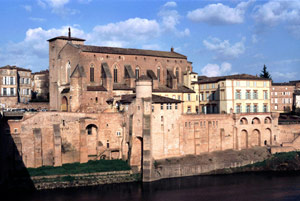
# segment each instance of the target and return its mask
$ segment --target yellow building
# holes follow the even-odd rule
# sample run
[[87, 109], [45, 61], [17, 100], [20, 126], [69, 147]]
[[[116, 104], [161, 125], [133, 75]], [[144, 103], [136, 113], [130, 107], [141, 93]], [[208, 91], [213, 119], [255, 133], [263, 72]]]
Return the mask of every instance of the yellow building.
[[199, 98], [200, 102], [199, 105], [201, 112], [206, 114], [215, 113], [232, 113], [269, 112], [270, 110], [270, 92], [271, 80], [269, 79], [259, 77], [246, 74], [239, 74], [235, 75], [215, 77], [203, 77], [196, 82], [191, 85], [198, 85], [199, 91]]

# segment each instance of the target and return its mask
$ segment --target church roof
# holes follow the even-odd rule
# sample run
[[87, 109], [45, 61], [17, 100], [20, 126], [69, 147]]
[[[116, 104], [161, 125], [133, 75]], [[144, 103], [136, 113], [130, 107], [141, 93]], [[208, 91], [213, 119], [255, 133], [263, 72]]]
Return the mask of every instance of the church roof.
[[171, 58], [186, 59], [188, 58], [184, 55], [175, 52], [161, 51], [152, 50], [136, 49], [128, 48], [108, 47], [97, 46], [85, 45], [75, 45], [79, 48], [84, 52], [103, 53], [110, 54], [129, 55], [149, 56], [160, 57]]
[[66, 40], [81, 41], [85, 41], [85, 39], [78, 38], [74, 37], [70, 37], [70, 38], [67, 36], [60, 36], [52, 38], [46, 41], [51, 42], [57, 39]]
[[[152, 94], [152, 103], [156, 104], [161, 103], [180, 103], [183, 101], [179, 100], [170, 98], [162, 96]], [[126, 95], [122, 95], [120, 102], [120, 103], [125, 104], [131, 103], [136, 97], [136, 94], [130, 94]]]

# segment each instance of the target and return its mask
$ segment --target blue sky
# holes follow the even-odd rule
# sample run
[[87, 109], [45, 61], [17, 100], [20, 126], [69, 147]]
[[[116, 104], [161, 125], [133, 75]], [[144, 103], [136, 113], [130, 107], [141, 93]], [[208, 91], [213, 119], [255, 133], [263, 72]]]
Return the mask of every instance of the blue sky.
[[150, 1], [134, 0], [127, 1], [73, 0], [0, 0], [1, 4], [0, 11], [1, 15], [0, 22], [1, 26], [0, 33], [0, 66], [13, 65], [32, 69], [34, 72], [48, 68], [48, 46], [47, 39], [61, 35], [67, 35], [67, 28], [71, 26], [72, 36], [87, 39], [86, 44], [93, 45], [149, 49], [169, 51], [172, 46], [178, 52], [188, 56], [188, 60], [193, 62], [194, 71], [200, 75], [215, 76], [239, 73], [259, 74], [265, 63], [274, 81], [279, 82], [300, 79], [300, 0], [286, 1], [257, 1], [253, 0], [245, 1], [232, 0], [220, 1], [211, 0], [207, 1], [162, 1], [154, 0]]

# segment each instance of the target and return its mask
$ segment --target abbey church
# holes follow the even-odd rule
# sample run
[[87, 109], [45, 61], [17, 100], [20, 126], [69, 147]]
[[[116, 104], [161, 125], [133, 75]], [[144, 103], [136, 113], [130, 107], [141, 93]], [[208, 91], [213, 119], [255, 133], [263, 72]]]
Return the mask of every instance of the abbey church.
[[[10, 119], [4, 127], [7, 134], [3, 137], [11, 136], [21, 157], [16, 159], [24, 162], [26, 167], [57, 166], [67, 163], [79, 162], [84, 163], [90, 160], [119, 159], [127, 161], [135, 172], [142, 172], [143, 181], [152, 181], [162, 178], [163, 171], [155, 166], [157, 160], [179, 157], [194, 156], [218, 151], [233, 150], [237, 151], [251, 149], [257, 147], [267, 147], [271, 153], [300, 150], [300, 124], [295, 121], [289, 122], [280, 118], [280, 114], [271, 110], [272, 83], [270, 79], [244, 74], [209, 78], [204, 76], [199, 76], [193, 71], [192, 62], [188, 61], [186, 56], [175, 52], [173, 48], [168, 51], [161, 51], [107, 47], [84, 45], [84, 39], [72, 37], [69, 29], [69, 36], [59, 36], [48, 40], [49, 44], [49, 79], [50, 111], [44, 112], [25, 112], [21, 120]], [[193, 170], [193, 174], [205, 173], [209, 169], [200, 167]], [[178, 176], [185, 176], [182, 172], [185, 167], [176, 166], [175, 171]], [[210, 170], [217, 166], [213, 163]], [[8, 154], [9, 148], [4, 152]]]

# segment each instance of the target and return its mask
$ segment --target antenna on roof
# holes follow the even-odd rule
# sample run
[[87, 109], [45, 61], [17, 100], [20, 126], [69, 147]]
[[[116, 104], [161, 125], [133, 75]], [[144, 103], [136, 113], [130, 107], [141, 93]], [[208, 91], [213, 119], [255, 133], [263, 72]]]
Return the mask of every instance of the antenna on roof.
[[69, 26], [68, 31], [68, 37], [70, 41], [71, 39], [71, 28]]

